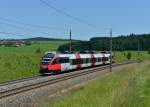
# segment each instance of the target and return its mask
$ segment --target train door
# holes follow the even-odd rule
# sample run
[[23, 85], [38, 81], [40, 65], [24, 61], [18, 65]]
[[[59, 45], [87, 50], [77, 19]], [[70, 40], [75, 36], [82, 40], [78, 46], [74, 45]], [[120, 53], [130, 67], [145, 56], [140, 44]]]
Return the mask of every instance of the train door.
[[60, 58], [59, 58], [61, 65], [61, 71], [66, 71], [70, 69], [70, 65], [69, 58], [67, 57], [62, 57]]

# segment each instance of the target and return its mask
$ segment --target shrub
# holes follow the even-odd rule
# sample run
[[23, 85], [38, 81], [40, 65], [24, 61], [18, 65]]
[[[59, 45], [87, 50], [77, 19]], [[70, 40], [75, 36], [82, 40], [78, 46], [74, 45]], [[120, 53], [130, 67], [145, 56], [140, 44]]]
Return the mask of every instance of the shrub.
[[126, 52], [123, 52], [124, 56], [126, 56]]
[[26, 45], [30, 45], [33, 44], [29, 41], [26, 41], [25, 44]]
[[35, 52], [37, 53], [41, 53], [41, 49], [39, 48], [37, 48]]
[[130, 60], [132, 55], [130, 54], [132, 53], [128, 52], [127, 56], [126, 56], [128, 60]]
[[148, 54], [150, 54], [150, 48], [148, 51]]
[[5, 48], [6, 47], [10, 47], [14, 46], [14, 44], [10, 42], [6, 42], [8, 43], [4, 43]]

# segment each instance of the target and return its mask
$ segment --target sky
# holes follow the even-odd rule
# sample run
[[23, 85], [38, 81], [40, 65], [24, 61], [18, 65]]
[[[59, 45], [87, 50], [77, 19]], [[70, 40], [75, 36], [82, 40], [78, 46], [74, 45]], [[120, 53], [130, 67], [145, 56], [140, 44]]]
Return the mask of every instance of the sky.
[[[18, 38], [43, 37], [58, 38], [67, 39], [69, 36], [69, 30], [72, 30], [72, 39], [88, 40], [93, 37], [100, 37], [109, 36], [109, 29], [112, 28], [113, 32], [113, 36], [126, 35], [133, 33], [137, 34], [150, 33], [150, 8], [149, 3], [150, 5], [150, 0], [43, 0], [51, 5], [64, 12], [87, 23], [80, 22], [61, 13], [49, 7], [38, 0], [0, 0], [0, 39], [13, 38]], [[92, 26], [88, 24], [94, 25]], [[5, 19], [10, 19], [8, 20]]]

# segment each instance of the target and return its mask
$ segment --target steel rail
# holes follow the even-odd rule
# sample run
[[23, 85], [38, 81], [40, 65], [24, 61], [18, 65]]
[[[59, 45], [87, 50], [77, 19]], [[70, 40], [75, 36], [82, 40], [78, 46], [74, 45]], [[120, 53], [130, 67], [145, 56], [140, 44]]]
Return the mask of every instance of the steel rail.
[[24, 78], [16, 79], [17, 80], [12, 80], [8, 81], [0, 82], [0, 87], [3, 86], [10, 85], [23, 82], [32, 80], [40, 78], [42, 78], [42, 76], [38, 75], [36, 76], [32, 76]]

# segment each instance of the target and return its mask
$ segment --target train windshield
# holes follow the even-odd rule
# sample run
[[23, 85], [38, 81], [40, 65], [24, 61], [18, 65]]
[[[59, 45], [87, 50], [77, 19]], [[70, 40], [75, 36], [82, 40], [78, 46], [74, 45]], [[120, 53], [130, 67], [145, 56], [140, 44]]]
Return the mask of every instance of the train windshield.
[[42, 59], [41, 64], [45, 65], [50, 64], [50, 63], [54, 56], [54, 54], [50, 53], [48, 53], [44, 55]]

